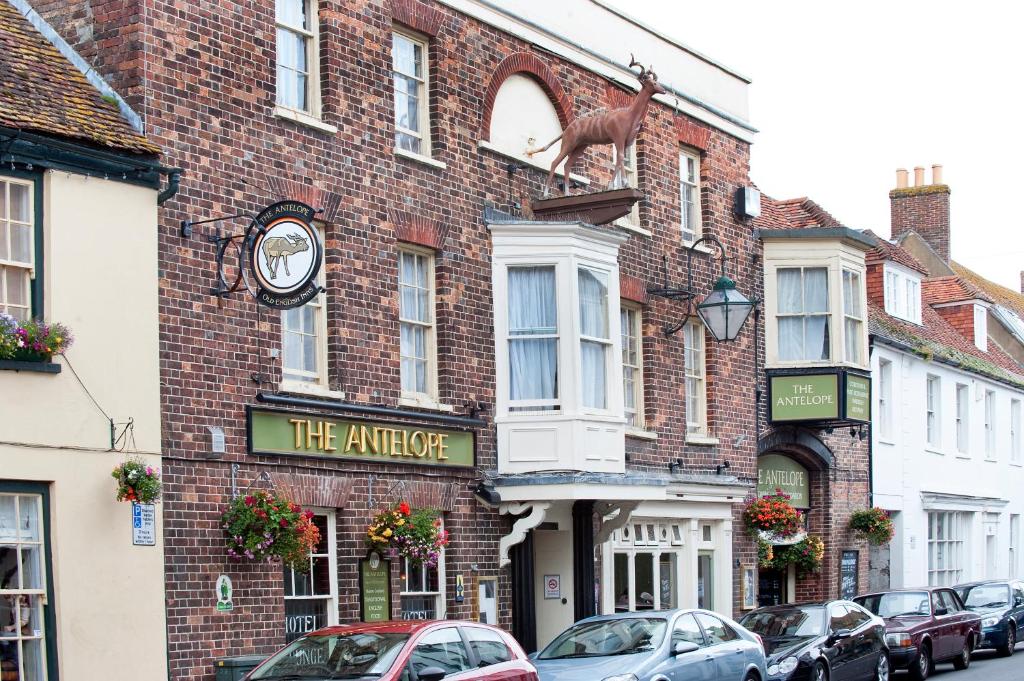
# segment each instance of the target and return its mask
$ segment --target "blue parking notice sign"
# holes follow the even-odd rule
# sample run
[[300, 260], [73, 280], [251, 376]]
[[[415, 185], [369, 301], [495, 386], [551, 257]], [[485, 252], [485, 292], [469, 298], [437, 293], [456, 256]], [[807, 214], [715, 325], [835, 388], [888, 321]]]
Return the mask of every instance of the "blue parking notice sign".
[[156, 542], [155, 515], [155, 504], [142, 504], [132, 503], [132, 537], [133, 545], [150, 546], [155, 546]]

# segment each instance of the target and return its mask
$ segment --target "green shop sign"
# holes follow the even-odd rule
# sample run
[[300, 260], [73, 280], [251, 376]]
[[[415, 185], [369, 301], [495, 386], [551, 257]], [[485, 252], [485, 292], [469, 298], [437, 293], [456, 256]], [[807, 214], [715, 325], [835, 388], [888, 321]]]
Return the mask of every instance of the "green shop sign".
[[827, 374], [807, 374], [770, 377], [770, 420], [774, 422], [785, 421], [809, 421], [838, 419], [840, 414], [839, 401], [839, 376], [835, 373]]
[[870, 422], [871, 408], [871, 385], [870, 378], [854, 374], [847, 373], [845, 377], [846, 381], [845, 400], [845, 417], [849, 420]]
[[795, 508], [804, 509], [809, 508], [809, 482], [807, 469], [794, 460], [786, 456], [777, 454], [766, 454], [758, 457], [758, 472], [757, 493], [759, 497], [765, 495], [774, 494], [778, 488], [791, 497], [791, 503]]
[[390, 561], [381, 559], [378, 553], [372, 552], [368, 557], [359, 561], [361, 618], [365, 622], [390, 621]]
[[248, 453], [317, 456], [344, 459], [440, 466], [473, 467], [475, 462], [475, 444], [473, 432], [352, 419], [339, 419], [316, 414], [305, 414], [248, 407]]

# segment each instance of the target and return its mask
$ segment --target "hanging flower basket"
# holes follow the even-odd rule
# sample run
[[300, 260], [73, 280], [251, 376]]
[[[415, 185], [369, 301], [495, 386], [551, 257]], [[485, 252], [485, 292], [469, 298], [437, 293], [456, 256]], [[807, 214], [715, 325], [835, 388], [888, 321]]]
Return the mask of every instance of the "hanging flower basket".
[[31, 320], [20, 322], [7, 313], [0, 313], [0, 360], [36, 362], [49, 362], [53, 354], [59, 354], [71, 346], [73, 338], [69, 329], [61, 323], [48, 323], [38, 320]]
[[876, 507], [852, 512], [848, 526], [871, 544], [876, 546], [888, 544], [894, 536], [894, 525], [887, 511]]
[[245, 495], [241, 495], [232, 500], [222, 515], [222, 525], [227, 541], [227, 555], [238, 562], [244, 559], [257, 562], [280, 560], [288, 567], [300, 572], [309, 572], [309, 555], [320, 539], [319, 529], [312, 523], [313, 513], [303, 509], [282, 496], [261, 490]]
[[118, 488], [116, 499], [120, 502], [128, 502], [146, 504], [156, 503], [161, 493], [160, 469], [151, 467], [141, 460], [136, 458], [130, 458], [112, 470], [111, 476], [117, 481]]
[[758, 538], [758, 565], [764, 569], [785, 569], [791, 564], [796, 565], [798, 575], [803, 576], [807, 574], [820, 572], [824, 554], [824, 543], [818, 536], [808, 535], [797, 543], [785, 546], [775, 546]]
[[750, 534], [764, 539], [770, 543], [779, 544], [802, 533], [802, 514], [790, 504], [791, 496], [784, 494], [780, 488], [773, 494], [765, 495], [749, 502], [744, 510], [743, 517], [745, 526]]
[[449, 541], [448, 532], [442, 529], [439, 513], [433, 509], [412, 509], [407, 502], [401, 501], [393, 507], [381, 510], [374, 517], [367, 529], [366, 542], [370, 548], [384, 551], [387, 554], [406, 557], [412, 561], [430, 567], [436, 566], [442, 549]]

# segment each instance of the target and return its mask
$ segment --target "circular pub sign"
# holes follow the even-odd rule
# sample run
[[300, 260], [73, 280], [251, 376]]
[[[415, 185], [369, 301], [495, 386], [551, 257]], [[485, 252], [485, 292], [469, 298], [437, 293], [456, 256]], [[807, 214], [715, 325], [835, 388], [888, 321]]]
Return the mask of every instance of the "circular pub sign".
[[318, 232], [312, 223], [315, 209], [299, 201], [288, 200], [279, 202], [267, 207], [257, 215], [255, 220], [258, 230], [250, 242], [250, 265], [256, 284], [256, 298], [260, 304], [277, 309], [289, 309], [304, 305], [321, 291], [316, 279], [322, 259], [323, 249]]

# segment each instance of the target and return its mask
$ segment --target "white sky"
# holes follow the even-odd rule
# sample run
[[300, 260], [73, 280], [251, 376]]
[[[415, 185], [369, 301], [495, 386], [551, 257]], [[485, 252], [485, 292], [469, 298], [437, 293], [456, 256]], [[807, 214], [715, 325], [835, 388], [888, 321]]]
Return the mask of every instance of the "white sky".
[[869, 228], [883, 236], [889, 236], [889, 190], [895, 186], [895, 168], [912, 168], [924, 165], [928, 184], [934, 162], [944, 165], [944, 181], [951, 186], [952, 258], [1018, 292], [1024, 263], [1024, 146], [1022, 139], [1024, 88], [1024, 2], [871, 1], [859, 2], [716, 0], [709, 2], [650, 0], [611, 0], [625, 11], [753, 80], [750, 95], [751, 123], [760, 130], [752, 149], [752, 178], [766, 194], [782, 199], [808, 195], [850, 228]]

